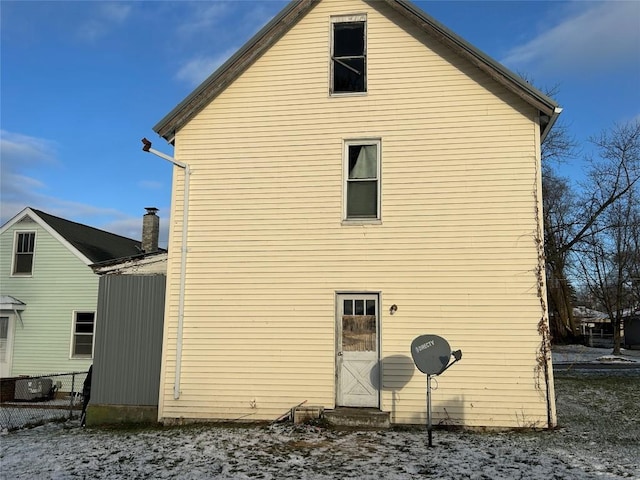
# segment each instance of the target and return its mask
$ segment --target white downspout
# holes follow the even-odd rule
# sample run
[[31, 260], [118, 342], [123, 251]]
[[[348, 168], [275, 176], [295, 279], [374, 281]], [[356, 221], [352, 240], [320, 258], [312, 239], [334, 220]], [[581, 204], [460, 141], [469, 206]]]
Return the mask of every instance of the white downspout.
[[143, 151], [149, 152], [168, 161], [184, 170], [183, 214], [182, 237], [181, 256], [180, 279], [179, 295], [178, 318], [176, 346], [175, 374], [174, 391], [174, 399], [180, 399], [180, 383], [184, 317], [185, 290], [186, 280], [187, 240], [188, 212], [189, 184], [189, 180], [191, 172], [188, 164], [176, 160], [172, 157], [161, 152], [151, 148], [151, 142], [143, 137]]

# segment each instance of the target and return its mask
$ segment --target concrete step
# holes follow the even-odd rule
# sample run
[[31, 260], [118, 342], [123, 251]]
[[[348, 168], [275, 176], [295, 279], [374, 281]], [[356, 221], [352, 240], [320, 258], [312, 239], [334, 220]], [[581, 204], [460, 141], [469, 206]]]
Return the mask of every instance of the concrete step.
[[339, 407], [333, 410], [325, 410], [322, 417], [330, 424], [335, 426], [344, 427], [370, 428], [377, 429], [386, 429], [390, 427], [390, 416], [389, 412], [383, 412], [375, 408], [361, 408]]

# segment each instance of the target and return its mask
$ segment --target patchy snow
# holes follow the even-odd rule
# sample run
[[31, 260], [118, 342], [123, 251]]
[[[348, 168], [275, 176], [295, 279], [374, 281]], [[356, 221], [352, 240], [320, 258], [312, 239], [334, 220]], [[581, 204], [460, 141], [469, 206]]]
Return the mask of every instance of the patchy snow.
[[257, 427], [197, 427], [116, 431], [78, 428], [70, 425], [51, 424], [3, 436], [0, 451], [2, 474], [11, 479], [69, 479], [76, 478], [109, 479], [120, 478], [179, 479], [334, 479], [338, 478], [387, 479], [437, 478], [442, 479], [579, 479], [600, 478], [605, 479], [638, 478], [637, 458], [617, 462], [598, 450], [588, 455], [565, 444], [560, 432], [502, 433], [434, 432], [434, 448], [427, 448], [425, 430], [358, 431], [337, 431], [311, 426], [278, 425]]
[[0, 428], [5, 429], [12, 429], [24, 428], [25, 426], [36, 425], [47, 422], [56, 421], [63, 421], [72, 417], [79, 418], [81, 412], [78, 410], [73, 410], [57, 408], [37, 408], [37, 406], [33, 406], [29, 408], [17, 407], [5, 403], [0, 408]]
[[[77, 420], [50, 424], [0, 435], [0, 479], [28, 480], [35, 478], [56, 480], [77, 479], [250, 479], [279, 480], [380, 479], [399, 480], [419, 478], [444, 479], [611, 480], [640, 479], [640, 407], [638, 401], [640, 378], [635, 369], [625, 370], [566, 372], [555, 377], [559, 428], [553, 431], [474, 432], [434, 430], [434, 448], [427, 448], [427, 436], [424, 427], [381, 431], [340, 431], [313, 425], [276, 424], [267, 426], [204, 425], [181, 427], [104, 429], [79, 427]], [[582, 347], [554, 347], [554, 361], [590, 362], [606, 356], [607, 350]], [[638, 361], [633, 352], [628, 358]]]
[[640, 350], [631, 350], [621, 349], [621, 355], [611, 355], [611, 348], [597, 348], [580, 345], [558, 345], [552, 347], [553, 363], [558, 364], [591, 363], [622, 363], [627, 364], [629, 363], [640, 362]]

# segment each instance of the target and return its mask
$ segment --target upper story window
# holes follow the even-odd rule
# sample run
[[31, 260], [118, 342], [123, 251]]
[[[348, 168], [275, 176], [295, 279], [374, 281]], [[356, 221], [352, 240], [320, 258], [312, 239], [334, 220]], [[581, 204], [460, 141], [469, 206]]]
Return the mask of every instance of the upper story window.
[[345, 220], [369, 221], [380, 220], [380, 140], [355, 140], [345, 142], [345, 157], [344, 161], [345, 167], [345, 192], [344, 196], [345, 212]]
[[14, 249], [13, 269], [12, 271], [13, 275], [30, 275], [32, 274], [36, 232], [16, 232], [15, 238]]
[[332, 17], [331, 72], [330, 94], [362, 93], [367, 91], [366, 72], [367, 68], [366, 55], [366, 14]]

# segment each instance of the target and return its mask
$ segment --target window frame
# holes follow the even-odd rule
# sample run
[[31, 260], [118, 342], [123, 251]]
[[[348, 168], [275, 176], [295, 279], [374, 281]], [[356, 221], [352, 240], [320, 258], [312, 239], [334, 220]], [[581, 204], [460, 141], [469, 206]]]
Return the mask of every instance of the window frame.
[[[359, 96], [367, 95], [368, 91], [368, 22], [366, 13], [361, 13], [357, 14], [330, 16], [329, 35], [329, 76], [328, 80], [329, 86], [328, 90], [330, 97]], [[357, 23], [364, 22], [364, 44], [363, 48], [364, 66], [364, 91], [342, 92], [334, 92], [334, 46], [335, 42], [334, 25], [338, 23]]]
[[[16, 230], [14, 233], [14, 238], [12, 252], [11, 275], [13, 277], [32, 277], [34, 268], [37, 237], [37, 231], [29, 229], [30, 230]], [[21, 235], [28, 235], [33, 234], [33, 245], [31, 253], [30, 251], [31, 259], [31, 267], [29, 272], [15, 272], [18, 265], [17, 259], [19, 254], [24, 255], [26, 252], [18, 252], [19, 243], [19, 239]]]
[[[382, 138], [357, 138], [355, 139], [347, 139], [343, 140], [343, 177], [342, 186], [343, 192], [342, 223], [354, 225], [367, 224], [378, 224], [382, 223], [382, 203], [381, 195], [382, 191], [381, 184], [382, 180], [381, 176], [382, 146]], [[369, 145], [376, 145], [376, 217], [348, 217], [348, 187], [350, 182], [349, 175], [349, 146], [366, 146]]]
[[3, 319], [6, 319], [6, 329], [4, 337], [2, 335], [2, 327], [0, 325], [0, 344], [1, 345], [4, 339], [4, 353], [0, 348], [0, 363], [4, 363], [6, 365], [11, 366], [11, 362], [13, 342], [13, 315], [4, 311], [0, 314], [0, 324], [1, 325]]
[[[72, 323], [70, 347], [70, 359], [81, 360], [92, 360], [94, 357], [95, 344], [96, 326], [96, 310], [80, 309], [82, 310], [74, 310], [72, 314]], [[83, 333], [78, 333], [76, 330], [78, 319], [78, 314], [93, 314], [93, 327], [91, 335], [91, 351], [90, 355], [82, 354], [78, 354], [75, 352], [76, 348], [76, 336], [81, 335], [86, 336], [89, 334]]]

